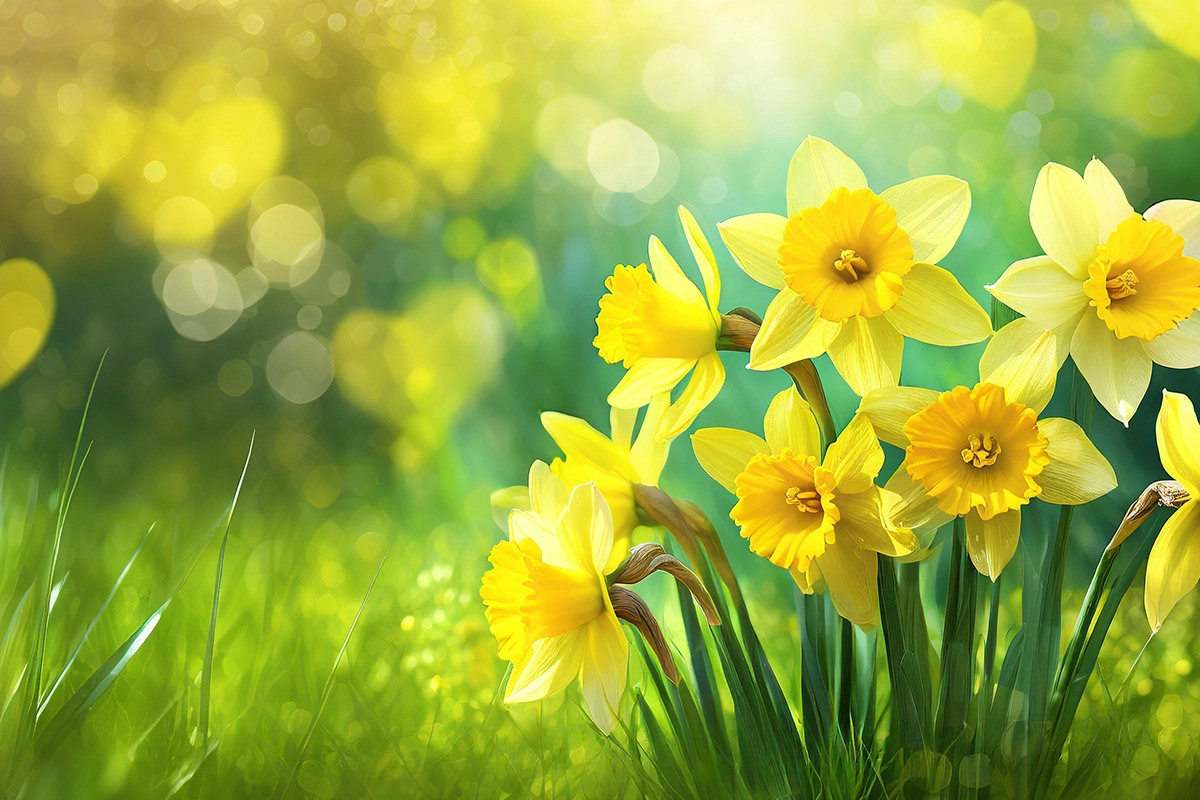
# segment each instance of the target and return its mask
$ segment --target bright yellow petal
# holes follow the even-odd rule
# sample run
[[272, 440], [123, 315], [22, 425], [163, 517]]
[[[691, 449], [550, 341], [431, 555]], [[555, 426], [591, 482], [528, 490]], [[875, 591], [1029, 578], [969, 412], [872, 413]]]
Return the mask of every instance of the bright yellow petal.
[[1027, 327], [1022, 325], [1009, 332], [1015, 323], [1011, 323], [1000, 330], [990, 341], [980, 362], [980, 381], [1003, 387], [1007, 401], [1024, 404], [1040, 414], [1053, 395], [1058, 367], [1056, 342], [1054, 334], [1044, 330], [1028, 345]]
[[918, 540], [911, 530], [894, 526], [890, 522], [884, 508], [882, 490], [873, 485], [861, 493], [838, 493], [837, 502], [841, 518], [835, 525], [835, 536], [851, 535], [859, 545], [865, 549], [894, 557], [909, 555], [917, 549]]
[[902, 429], [910, 417], [937, 400], [939, 393], [933, 390], [917, 387], [897, 386], [877, 389], [867, 393], [860, 402], [858, 411], [869, 419], [879, 439], [890, 444], [903, 448], [908, 447], [909, 441]]
[[671, 391], [693, 367], [695, 362], [689, 359], [645, 358], [633, 364], [622, 379], [609, 395], [607, 401], [611, 406], [636, 409], [648, 404], [655, 395]]
[[1015, 552], [1019, 538], [1021, 514], [1019, 506], [984, 521], [974, 509], [966, 514], [966, 541], [969, 554], [977, 570], [982, 574], [987, 575], [994, 583]]
[[490, 495], [490, 501], [493, 519], [500, 528], [507, 532], [510, 513], [514, 509], [529, 511], [531, 509], [529, 491], [528, 486], [518, 485], [495, 490]]
[[1178, 509], [1164, 524], [1153, 545], [1147, 562], [1144, 601], [1148, 620], [1153, 631], [1158, 631], [1166, 617], [1178, 602], [1195, 587], [1200, 578], [1200, 501], [1191, 500]]
[[950, 521], [953, 517], [939, 509], [937, 498], [928, 493], [923, 483], [913, 480], [907, 469], [906, 464], [902, 462], [884, 487], [886, 492], [895, 496], [894, 504], [886, 505], [885, 509], [889, 514], [892, 524], [910, 529], [919, 536], [935, 530]]
[[1162, 222], [1170, 227], [1174, 232], [1185, 240], [1184, 255], [1194, 258], [1200, 258], [1200, 202], [1189, 200], [1173, 199], [1162, 201], [1153, 206], [1145, 212], [1144, 217]]
[[557, 412], [544, 412], [540, 415], [543, 427], [568, 458], [585, 462], [594, 466], [601, 471], [618, 471], [626, 460], [625, 454], [620, 447], [585, 421], [581, 419]]
[[967, 219], [971, 204], [971, 197], [968, 183], [958, 178], [946, 175], [932, 175], [916, 178], [883, 191], [880, 196], [897, 211], [897, 224], [910, 236], [916, 261], [934, 263], [942, 259], [952, 249]]
[[552, 527], [565, 507], [570, 497], [570, 489], [551, 470], [545, 462], [538, 460], [531, 465], [528, 479], [530, 506], [534, 514]]
[[629, 461], [638, 483], [656, 486], [669, 453], [670, 442], [658, 442], [656, 434], [662, 418], [670, 404], [670, 394], [665, 392], [653, 397], [647, 410], [637, 437], [630, 450]]
[[1098, 241], [1104, 242], [1119, 223], [1133, 216], [1135, 212], [1128, 202], [1123, 189], [1104, 163], [1094, 156], [1087, 166], [1084, 174], [1085, 182], [1095, 205], [1098, 223]]
[[1164, 390], [1162, 403], [1156, 424], [1156, 438], [1161, 461], [1168, 474], [1183, 484], [1193, 498], [1200, 498], [1200, 427], [1192, 401], [1185, 395]]
[[730, 492], [736, 494], [735, 479], [754, 455], [771, 453], [766, 441], [754, 434], [734, 428], [706, 428], [696, 431], [690, 438], [696, 459], [705, 472]]
[[917, 263], [904, 278], [904, 291], [895, 307], [885, 313], [902, 335], [932, 344], [944, 346], [957, 346], [981, 341], [992, 334], [989, 315], [946, 269], [930, 264]]
[[516, 666], [509, 682], [504, 702], [509, 703], [537, 701], [562, 690], [579, 675], [585, 651], [582, 645], [583, 628], [578, 628], [561, 635], [538, 640], [531, 645], [529, 658], [523, 663]]
[[1038, 420], [1038, 429], [1049, 441], [1048, 453], [1051, 461], [1035, 479], [1042, 488], [1041, 500], [1048, 503], [1074, 505], [1090, 502], [1117, 487], [1117, 481], [1113, 468], [1076, 423], [1060, 417]]
[[665, 442], [684, 432], [692, 423], [701, 411], [716, 398], [724, 382], [725, 372], [719, 353], [714, 351], [699, 360], [687, 385], [677, 400], [664, 412], [656, 433], [656, 441]]
[[865, 318], [860, 316], [851, 318], [845, 321], [840, 332], [828, 346], [828, 353], [839, 373], [853, 391], [861, 397], [873, 389], [898, 385], [902, 360], [903, 336], [886, 317]]
[[1013, 263], [994, 284], [986, 287], [994, 297], [1047, 330], [1053, 330], [1074, 319], [1087, 308], [1089, 302], [1084, 290], [1084, 283], [1065, 270], [1047, 256], [1038, 256]]
[[866, 177], [856, 163], [828, 141], [809, 135], [800, 145], [790, 162], [787, 180], [787, 207], [789, 217], [804, 209], [821, 205], [837, 187], [845, 187], [851, 191], [868, 187]]
[[1080, 280], [1088, 278], [1087, 268], [1100, 244], [1096, 208], [1084, 179], [1069, 167], [1050, 162], [1042, 168], [1036, 180], [1030, 204], [1030, 219], [1033, 230], [1046, 255]]
[[587, 710], [601, 732], [608, 736], [615, 728], [619, 720], [620, 703], [626, 684], [628, 661], [628, 642], [617, 618], [610, 611], [602, 614], [585, 626], [581, 642], [585, 650], [579, 675], [581, 688]]
[[1193, 313], [1190, 317], [1178, 323], [1175, 329], [1166, 332], [1145, 344], [1146, 351], [1154, 362], [1173, 369], [1189, 369], [1200, 366], [1200, 313]]
[[1141, 339], [1134, 337], [1119, 340], [1095, 314], [1084, 314], [1075, 332], [1071, 345], [1071, 355], [1077, 367], [1090, 386], [1096, 398], [1111, 415], [1126, 426], [1136, 411], [1149, 385], [1152, 363]]
[[765, 438], [771, 453], [777, 454], [786, 446], [802, 458], [809, 456], [819, 457], [821, 452], [819, 430], [810, 406], [793, 386], [788, 387], [773, 398], [764, 417], [764, 428]]
[[720, 319], [719, 305], [721, 290], [720, 276], [712, 249], [695, 218], [687, 208], [680, 204], [678, 211], [687, 241], [701, 273], [709, 308], [719, 325]]
[[613, 547], [614, 530], [610, 509], [602, 494], [594, 483], [586, 483], [575, 487], [571, 494], [571, 498], [560, 519], [559, 532], [565, 551], [570, 555], [572, 548], [578, 556], [582, 571], [590, 572], [602, 578]]
[[814, 559], [810, 564], [808, 570], [804, 571], [794, 568], [789, 570], [797, 586], [803, 594], [811, 595], [818, 591], [823, 590], [824, 582], [817, 561]]
[[721, 237], [738, 265], [749, 277], [762, 284], [777, 289], [786, 289], [786, 280], [779, 265], [779, 250], [788, 219], [780, 215], [768, 213], [756, 213], [732, 218], [717, 225]]
[[707, 309], [708, 305], [704, 297], [696, 286], [683, 272], [676, 261], [659, 239], [652, 235], [649, 242], [649, 251], [650, 265], [655, 281], [663, 288], [692, 305]]
[[815, 559], [825, 579], [835, 608], [842, 617], [861, 626], [873, 625], [877, 604], [877, 553], [862, 548], [850, 537], [843, 537], [826, 546], [825, 552]]
[[856, 415], [827, 450], [823, 464], [833, 472], [839, 494], [863, 492], [871, 487], [884, 462], [884, 454], [875, 435], [871, 421], [862, 413]]
[[801, 360], [813, 358], [823, 354], [840, 329], [839, 324], [822, 319], [815, 308], [805, 303], [799, 295], [789, 289], [782, 289], [769, 305], [750, 351], [749, 368], [760, 371], [769, 371]]

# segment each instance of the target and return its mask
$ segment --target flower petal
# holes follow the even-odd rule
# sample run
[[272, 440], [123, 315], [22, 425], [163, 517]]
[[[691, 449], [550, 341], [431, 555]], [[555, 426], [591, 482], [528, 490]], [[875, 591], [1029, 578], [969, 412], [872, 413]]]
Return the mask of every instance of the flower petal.
[[863, 492], [846, 494], [839, 492], [837, 500], [841, 518], [835, 525], [836, 536], [850, 535], [865, 549], [893, 557], [909, 555], [918, 548], [918, 540], [911, 530], [891, 525], [884, 508], [882, 490], [873, 485]]
[[608, 396], [607, 401], [611, 406], [636, 409], [649, 403], [656, 394], [671, 391], [696, 363], [689, 359], [655, 358], [643, 358], [633, 364], [619, 383]]
[[630, 448], [638, 414], [638, 408], [626, 408], [610, 407], [610, 427], [611, 439], [618, 447], [627, 452]]
[[1094, 257], [1099, 240], [1096, 207], [1084, 179], [1069, 167], [1051, 162], [1043, 167], [1036, 180], [1030, 204], [1030, 219], [1033, 230], [1046, 255], [1080, 280], [1086, 279], [1088, 265]]
[[618, 471], [626, 460], [625, 453], [611, 440], [582, 419], [557, 412], [543, 412], [540, 417], [544, 428], [563, 452], [566, 458], [582, 461], [594, 466], [601, 471]]
[[704, 297], [696, 286], [685, 274], [657, 236], [651, 235], [648, 248], [651, 268], [655, 280], [663, 288], [692, 305], [707, 309], [708, 305]]
[[913, 480], [907, 469], [906, 464], [902, 462], [885, 486], [885, 493], [891, 493], [895, 499], [894, 505], [885, 506], [893, 525], [911, 529], [918, 536], [937, 529], [954, 518], [940, 509], [937, 498], [929, 494], [923, 483]]
[[911, 238], [915, 261], [933, 263], [942, 259], [953, 247], [967, 219], [971, 205], [971, 196], [967, 182], [955, 177], [946, 175], [931, 175], [913, 179], [885, 190], [879, 195], [897, 211], [897, 225]]
[[526, 661], [516, 666], [510, 679], [504, 701], [508, 703], [536, 701], [562, 690], [579, 675], [585, 651], [582, 645], [583, 628], [577, 628], [560, 635], [538, 640], [533, 643]]
[[612, 516], [608, 505], [596, 484], [588, 482], [575, 487], [572, 492], [570, 501], [560, 517], [559, 532], [565, 550], [569, 555], [572, 548], [577, 552], [583, 570], [602, 578], [613, 547], [614, 534]]
[[529, 511], [531, 507], [528, 487], [524, 485], [518, 485], [494, 490], [490, 495], [490, 501], [493, 519], [502, 530], [507, 532], [510, 513], [514, 509]]
[[1042, 330], [1029, 345], [1028, 325], [1015, 326], [1018, 320], [1003, 327], [989, 343], [980, 361], [980, 380], [1004, 388], [1007, 401], [1027, 405], [1039, 414], [1053, 396], [1058, 366], [1055, 334]]
[[1019, 537], [1021, 515], [1019, 506], [984, 521], [973, 508], [966, 516], [966, 543], [969, 554], [977, 570], [994, 582], [1015, 553]]
[[856, 163], [828, 141], [809, 135], [801, 144], [791, 159], [787, 180], [787, 203], [788, 215], [792, 216], [804, 209], [821, 205], [837, 187], [845, 187], [851, 191], [867, 187], [866, 177]]
[[749, 277], [762, 284], [777, 289], [786, 289], [786, 280], [779, 265], [779, 250], [788, 219], [778, 214], [756, 213], [732, 218], [717, 225], [721, 237], [738, 265]]
[[838, 334], [828, 346], [828, 353], [839, 373], [853, 391], [861, 397], [873, 389], [898, 385], [902, 359], [903, 335], [884, 317], [867, 318], [859, 316], [847, 319]]
[[585, 626], [581, 643], [585, 651], [579, 675], [581, 689], [589, 714], [601, 732], [608, 736], [617, 725], [621, 699], [626, 685], [628, 662], [628, 642], [617, 618], [610, 611], [601, 614]]
[[827, 545], [824, 553], [816, 558], [822, 575], [826, 580], [835, 609], [844, 618], [861, 626], [868, 626], [874, 623], [877, 603], [877, 557], [875, 553], [861, 548], [848, 536]]
[[656, 441], [665, 442], [677, 436], [689, 427], [701, 411], [715, 399], [724, 383], [725, 371], [719, 352], [713, 351], [699, 360], [687, 385], [677, 400], [664, 412], [657, 429]]
[[678, 211], [687, 241], [701, 273], [709, 309], [719, 324], [720, 318], [719, 305], [721, 289], [720, 277], [713, 251], [692, 213], [686, 207], [679, 205]]
[[917, 263], [904, 278], [904, 291], [895, 307], [887, 312], [887, 316], [902, 335], [935, 345], [956, 346], [981, 341], [993, 333], [989, 316], [972, 296], [963, 288], [949, 271], [931, 264]]
[[819, 430], [810, 406], [793, 386], [788, 387], [773, 398], [764, 417], [764, 428], [765, 438], [771, 453], [778, 453], [786, 446], [802, 458], [808, 456], [819, 457], [821, 452]]
[[1165, 618], [1179, 601], [1195, 587], [1200, 577], [1200, 501], [1191, 500], [1178, 509], [1164, 524], [1153, 545], [1147, 561], [1144, 602], [1148, 620], [1153, 631], [1158, 632]]
[[637, 437], [630, 450], [629, 459], [636, 481], [648, 485], [656, 486], [669, 453], [670, 442], [659, 442], [656, 435], [660, 422], [670, 403], [670, 394], [665, 392], [652, 397]]
[[1192, 401], [1186, 395], [1165, 391], [1156, 424], [1156, 438], [1161, 462], [1167, 473], [1183, 484], [1193, 498], [1200, 498], [1200, 427]]
[[904, 449], [910, 444], [902, 429], [909, 418], [937, 400], [939, 393], [933, 390], [917, 387], [897, 386], [877, 389], [867, 393], [860, 402], [858, 412], [866, 416], [874, 428], [876, 436], [882, 441]]
[[1200, 258], [1200, 202], [1189, 200], [1173, 199], [1159, 202], [1144, 213], [1145, 218], [1159, 221], [1167, 225], [1185, 240], [1184, 255], [1194, 258]]
[[993, 285], [985, 287], [994, 297], [1047, 330], [1053, 330], [1073, 319], [1088, 306], [1088, 299], [1084, 291], [1084, 283], [1045, 255], [1014, 262]]
[[1152, 362], [1141, 339], [1134, 337], [1119, 340], [1095, 314], [1084, 314], [1074, 334], [1071, 345], [1071, 355], [1080, 372], [1090, 385], [1094, 395], [1108, 412], [1126, 426], [1136, 411], [1148, 387], [1151, 374]]
[[544, 462], [537, 460], [531, 466], [528, 481], [531, 511], [552, 528], [555, 525], [559, 516], [569, 500], [570, 494], [569, 487], [551, 471], [550, 467]]
[[1123, 189], [1105, 164], [1094, 156], [1085, 169], [1084, 179], [1095, 206], [1098, 224], [1098, 242], [1104, 242], [1120, 222], [1134, 216], [1135, 212], [1128, 202]]
[[734, 428], [706, 428], [696, 431], [690, 438], [696, 459], [705, 472], [730, 492], [736, 494], [735, 479], [744, 469], [754, 455], [771, 453], [766, 441], [754, 434]]
[[824, 458], [824, 465], [832, 471], [840, 494], [862, 492], [872, 485], [884, 463], [884, 454], [875, 435], [870, 421], [864, 414], [856, 414], [834, 442], [829, 445]]
[[823, 354], [840, 329], [839, 324], [822, 319], [815, 308], [805, 303], [797, 293], [785, 288], [779, 292], [768, 306], [760, 329], [751, 346], [749, 368], [760, 371], [769, 371], [801, 360], [813, 358]]
[[1145, 349], [1154, 362], [1173, 369], [1189, 369], [1200, 366], [1200, 313], [1193, 313], [1190, 317], [1178, 323], [1176, 327], [1145, 343]]
[[1079, 426], [1070, 420], [1059, 418], [1038, 420], [1038, 428], [1049, 441], [1048, 454], [1052, 460], [1035, 479], [1043, 490], [1039, 496], [1042, 501], [1062, 505], [1079, 505], [1095, 499], [1117, 487], [1117, 480], [1112, 467]]

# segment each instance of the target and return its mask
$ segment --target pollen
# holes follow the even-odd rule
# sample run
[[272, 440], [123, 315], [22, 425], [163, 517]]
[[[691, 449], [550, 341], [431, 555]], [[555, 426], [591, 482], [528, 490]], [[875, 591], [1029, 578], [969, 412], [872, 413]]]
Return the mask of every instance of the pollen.
[[807, 513], [820, 513], [822, 509], [820, 494], [814, 489], [803, 489], [799, 487], [790, 487], [785, 494], [785, 502], [790, 505], [795, 506], [801, 511]]
[[853, 249], [843, 249], [834, 265], [846, 282], [854, 282], [870, 271], [867, 262]]
[[1125, 271], [1113, 278], [1107, 280], [1105, 286], [1110, 299], [1115, 300], [1123, 299], [1130, 296], [1137, 294], [1136, 286], [1139, 282], [1138, 278], [1132, 269], [1126, 269]]
[[981, 436], [977, 435], [968, 436], [968, 447], [962, 450], [961, 455], [964, 462], [978, 468], [994, 465], [1001, 452], [1001, 447], [998, 441], [988, 432]]

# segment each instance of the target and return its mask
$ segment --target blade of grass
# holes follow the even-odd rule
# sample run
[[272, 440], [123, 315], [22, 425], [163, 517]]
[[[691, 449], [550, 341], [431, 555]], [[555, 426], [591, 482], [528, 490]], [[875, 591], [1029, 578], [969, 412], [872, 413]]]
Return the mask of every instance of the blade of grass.
[[968, 720], [973, 681], [976, 598], [976, 578], [978, 574], [968, 556], [965, 541], [965, 520], [958, 516], [954, 522], [943, 637], [939, 704], [936, 718], [935, 741], [939, 750], [945, 754], [963, 744]]
[[878, 565], [879, 600], [886, 657], [892, 689], [893, 705], [896, 723], [894, 732], [902, 748], [909, 754], [922, 750], [925, 745], [924, 707], [920, 703], [919, 675], [914, 675], [912, 669], [905, 670], [906, 658], [911, 667], [916, 667], [915, 656], [906, 639], [900, 615], [900, 604], [893, 560], [879, 554]]

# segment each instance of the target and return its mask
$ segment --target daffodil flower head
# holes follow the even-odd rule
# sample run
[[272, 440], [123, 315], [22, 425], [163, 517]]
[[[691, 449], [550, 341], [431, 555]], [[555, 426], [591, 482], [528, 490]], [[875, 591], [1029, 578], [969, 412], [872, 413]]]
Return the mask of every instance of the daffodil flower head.
[[529, 487], [530, 510], [513, 509], [509, 519], [509, 539], [496, 545], [488, 558], [493, 566], [484, 576], [481, 592], [491, 633], [497, 638], [499, 655], [513, 664], [504, 702], [532, 702], [559, 691], [578, 678], [588, 712], [602, 732], [609, 734], [616, 726], [620, 701], [626, 682], [628, 644], [613, 607], [604, 572], [613, 544], [612, 519], [606, 502], [594, 484], [586, 483], [570, 489], [541, 462], [535, 462], [530, 472]]
[[624, 409], [636, 409], [648, 404], [655, 395], [672, 391], [690, 372], [692, 376], [680, 395], [661, 416], [655, 436], [662, 443], [682, 433], [719, 392], [726, 374], [716, 346], [721, 329], [720, 280], [713, 252], [691, 213], [680, 205], [679, 213], [686, 237], [701, 272], [705, 290], [703, 294], [685, 275], [658, 237], [651, 237], [649, 247], [650, 268], [619, 265], [605, 283], [608, 292], [599, 300], [598, 333], [593, 342], [602, 357], [609, 363], [622, 363], [628, 372], [607, 398], [611, 406]]
[[904, 336], [939, 345], [960, 345], [985, 340], [992, 332], [988, 316], [949, 272], [935, 264], [953, 248], [969, 213], [970, 193], [966, 182], [950, 176], [926, 176], [874, 193], [856, 163], [827, 141], [809, 136], [792, 158], [787, 180], [787, 217], [763, 213], [735, 217], [718, 226], [723, 239], [741, 268], [757, 281], [780, 291], [767, 309], [750, 353], [750, 369], [769, 370], [828, 353], [840, 375], [860, 397], [873, 388], [898, 385]]
[[1164, 524], [1153, 545], [1147, 563], [1144, 600], [1148, 620], [1153, 631], [1158, 632], [1171, 609], [1200, 582], [1200, 427], [1192, 401], [1185, 395], [1164, 391], [1156, 428], [1156, 437], [1161, 461], [1168, 474], [1182, 485], [1190, 498], [1180, 506]]
[[1013, 263], [989, 290], [998, 299], [1059, 337], [1059, 363], [1069, 353], [1104, 409], [1127, 426], [1148, 388], [1153, 363], [1178, 369], [1200, 366], [1200, 273], [1200, 240], [1195, 223], [1200, 222], [1200, 203], [1183, 200], [1165, 200], [1139, 215], [1130, 206], [1120, 185], [1100, 159], [1092, 159], [1082, 176], [1064, 165], [1049, 163], [1039, 173], [1030, 203], [1030, 224], [1046, 254]]
[[802, 590], [811, 594], [820, 579], [825, 580], [838, 613], [861, 626], [873, 624], [877, 603], [877, 552], [895, 556], [914, 552], [918, 543], [910, 530], [892, 524], [885, 512], [884, 492], [874, 483], [885, 458], [868, 420], [857, 415], [821, 458], [819, 430], [810, 407], [793, 387], [774, 396], [764, 420], [765, 439], [748, 432], [727, 428], [702, 429], [691, 436], [696, 457], [707, 473], [738, 497], [730, 515], [755, 553], [790, 571]]
[[966, 517], [967, 547], [977, 570], [995, 580], [1013, 555], [1018, 541], [1022, 507], [1035, 497], [1051, 503], [1076, 505], [1095, 499], [1117, 486], [1112, 468], [1076, 423], [1060, 418], [1039, 418], [1053, 393], [1058, 365], [1055, 336], [1027, 319], [1019, 319], [1002, 328], [989, 343], [980, 361], [980, 381], [972, 387], [958, 386], [947, 392], [911, 387], [880, 388], [864, 396], [859, 411], [871, 421], [880, 439], [905, 449], [905, 460], [885, 486], [901, 498], [894, 512], [896, 522], [920, 532], [935, 529], [957, 515]]

